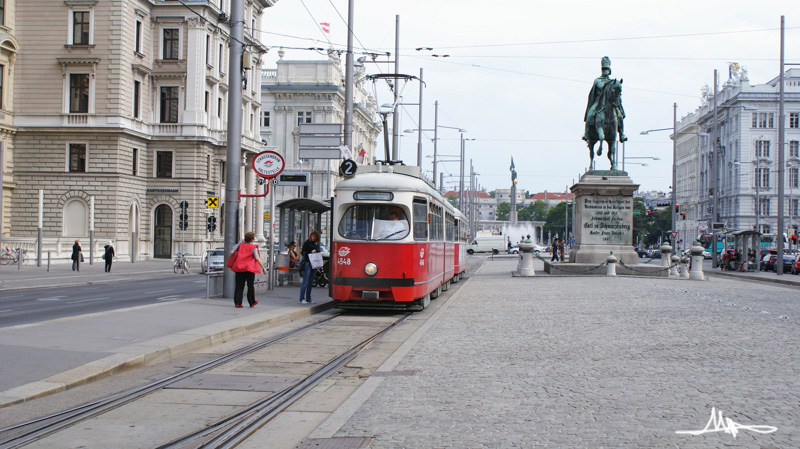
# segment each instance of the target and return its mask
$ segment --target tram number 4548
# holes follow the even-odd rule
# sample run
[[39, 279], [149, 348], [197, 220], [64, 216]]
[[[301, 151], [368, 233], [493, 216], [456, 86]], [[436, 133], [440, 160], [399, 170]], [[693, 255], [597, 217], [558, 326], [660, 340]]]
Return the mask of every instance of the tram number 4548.
[[340, 265], [351, 265], [351, 260], [349, 257], [345, 258], [344, 257], [340, 257], [338, 258], [337, 259], [337, 264]]

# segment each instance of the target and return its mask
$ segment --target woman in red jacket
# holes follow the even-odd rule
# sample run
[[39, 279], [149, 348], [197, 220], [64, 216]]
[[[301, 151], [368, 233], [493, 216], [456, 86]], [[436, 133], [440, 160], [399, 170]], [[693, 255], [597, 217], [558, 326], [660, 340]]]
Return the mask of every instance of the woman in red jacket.
[[229, 256], [230, 258], [237, 252], [236, 259], [231, 269], [235, 274], [235, 286], [234, 299], [235, 307], [239, 308], [243, 307], [242, 303], [244, 287], [246, 281], [248, 289], [247, 299], [251, 308], [259, 303], [255, 298], [254, 282], [256, 273], [266, 273], [266, 268], [260, 259], [258, 247], [252, 243], [256, 234], [252, 232], [245, 233], [244, 242], [237, 244], [233, 249]]

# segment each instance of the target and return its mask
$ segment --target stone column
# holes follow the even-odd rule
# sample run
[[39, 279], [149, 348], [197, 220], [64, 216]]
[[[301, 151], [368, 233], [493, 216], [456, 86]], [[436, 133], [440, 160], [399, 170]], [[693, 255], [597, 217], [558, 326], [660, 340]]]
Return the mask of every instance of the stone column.
[[669, 275], [671, 277], [677, 277], [678, 275], [678, 264], [680, 261], [680, 257], [676, 255], [672, 255], [670, 258], [670, 262], [671, 262], [670, 266]]
[[671, 260], [670, 259], [670, 255], [672, 248], [670, 245], [665, 244], [660, 247], [661, 257], [661, 266], [664, 268], [668, 268], [670, 265]]
[[[205, 75], [206, 66], [205, 57], [205, 45], [206, 33], [203, 19], [191, 17], [187, 21], [188, 28], [187, 32], [186, 53], [183, 57], [186, 62], [187, 71], [186, 80], [185, 107], [182, 123], [195, 127], [205, 123], [205, 113], [204, 109], [206, 80]], [[191, 135], [199, 135], [194, 129]], [[183, 135], [188, 135], [189, 129]]]
[[691, 253], [692, 265], [691, 269], [689, 273], [689, 278], [692, 280], [705, 280], [705, 278], [702, 267], [703, 261], [703, 249], [700, 245], [696, 245], [691, 248]]
[[617, 258], [613, 255], [613, 251], [606, 259], [607, 264], [606, 275], [609, 276], [616, 276], [616, 268]]
[[680, 258], [679, 273], [680, 271], [679, 277], [683, 279], [689, 279], [690, 275], [689, 276], [688, 265], [688, 257], [684, 256]]

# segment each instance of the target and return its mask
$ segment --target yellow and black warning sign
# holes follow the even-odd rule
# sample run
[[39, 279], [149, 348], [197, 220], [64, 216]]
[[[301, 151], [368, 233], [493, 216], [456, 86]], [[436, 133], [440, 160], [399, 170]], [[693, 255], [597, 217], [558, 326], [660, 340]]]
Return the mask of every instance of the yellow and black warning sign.
[[209, 208], [219, 208], [219, 197], [215, 196], [209, 196], [208, 198], [207, 196], [206, 207]]

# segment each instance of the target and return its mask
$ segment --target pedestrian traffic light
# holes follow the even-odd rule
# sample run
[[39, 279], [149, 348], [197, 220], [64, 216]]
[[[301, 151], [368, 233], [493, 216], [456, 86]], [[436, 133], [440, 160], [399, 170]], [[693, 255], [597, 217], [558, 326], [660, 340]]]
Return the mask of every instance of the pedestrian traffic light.
[[796, 245], [798, 241], [798, 237], [797, 235], [793, 235], [792, 234], [791, 239], [792, 244]]
[[208, 223], [207, 226], [208, 232], [214, 232], [216, 229], [216, 218], [215, 216], [211, 216], [207, 218]]
[[679, 213], [679, 205], [675, 205], [675, 212], [676, 214]]
[[681, 213], [681, 216], [683, 220], [687, 220], [686, 219], [687, 214], [685, 213]]
[[178, 226], [180, 230], [186, 230], [188, 227], [188, 201], [182, 201], [179, 205], [181, 210], [179, 216], [179, 221]]

